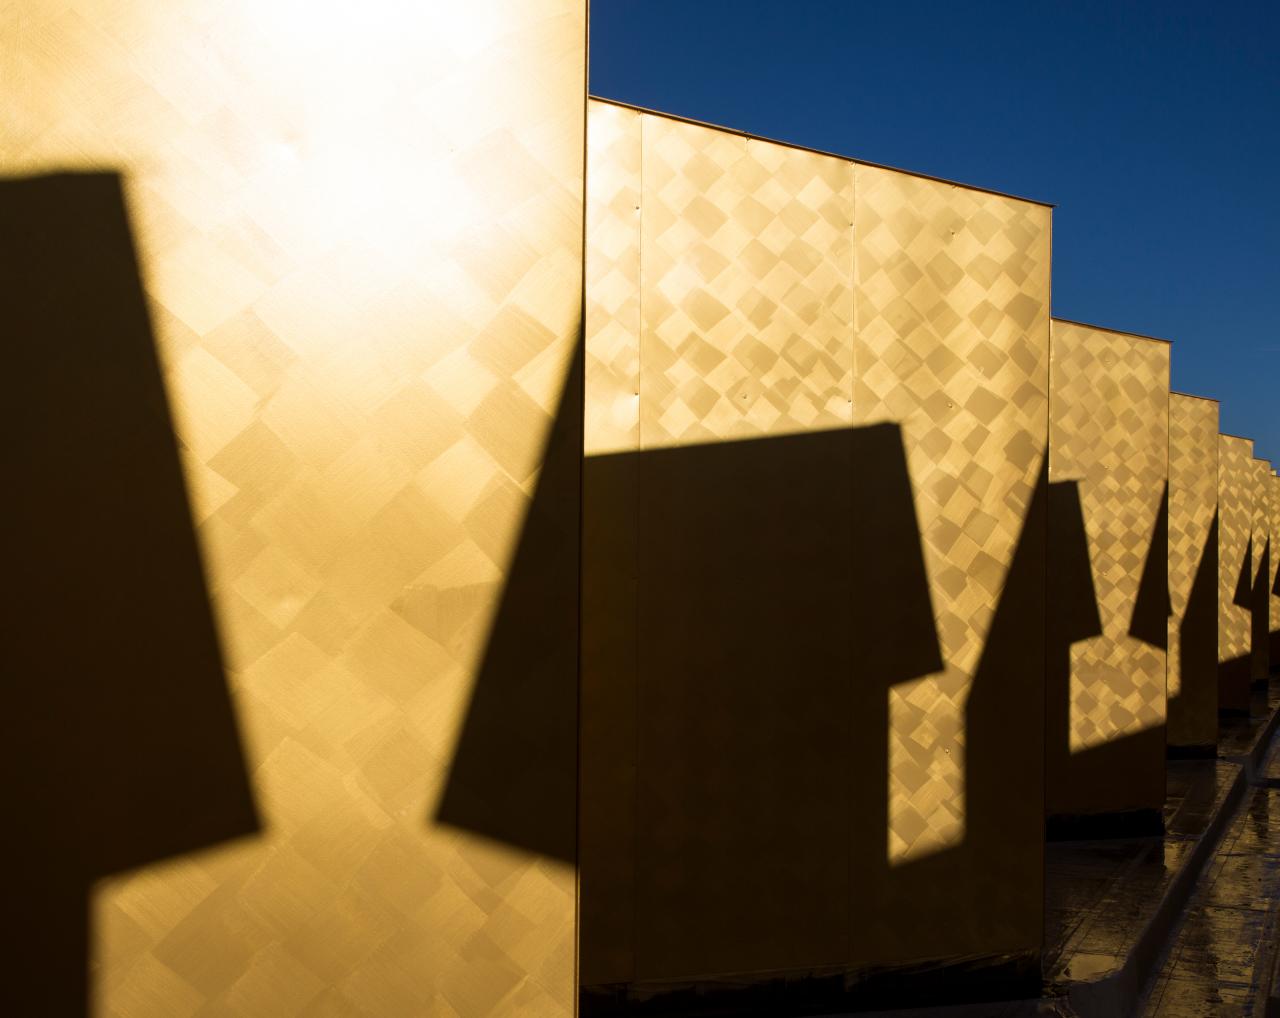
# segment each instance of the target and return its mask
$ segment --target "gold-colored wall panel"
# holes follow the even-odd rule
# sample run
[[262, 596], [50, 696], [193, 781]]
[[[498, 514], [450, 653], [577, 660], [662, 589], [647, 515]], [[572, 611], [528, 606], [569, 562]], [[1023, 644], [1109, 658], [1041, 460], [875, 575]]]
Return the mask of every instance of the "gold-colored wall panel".
[[[1046, 716], [1048, 734], [1046, 792], [1050, 814], [1072, 815], [1137, 809], [1160, 810], [1164, 797], [1168, 585], [1167, 508], [1169, 445], [1169, 345], [1161, 341], [1055, 320], [1052, 339], [1049, 458], [1050, 483], [1075, 485], [1088, 551], [1092, 592], [1068, 581], [1074, 572], [1061, 563], [1070, 517], [1056, 512], [1050, 522], [1050, 651]], [[1096, 625], [1077, 625], [1095, 612], [1096, 605]]]
[[1221, 709], [1236, 712], [1247, 712], [1249, 708], [1249, 687], [1252, 667], [1250, 594], [1253, 563], [1251, 545], [1253, 507], [1250, 499], [1254, 477], [1252, 440], [1220, 434], [1219, 445], [1219, 704]]
[[[136, 1018], [200, 1015], [570, 1015], [575, 1001], [574, 771], [578, 429], [570, 370], [580, 334], [586, 20], [582, 0], [481, 0], [463, 5], [342, 6], [274, 0], [207, 5], [170, 0], [61, 4], [40, 0], [7, 8], [0, 35], [8, 101], [0, 147], [8, 177], [87, 167], [121, 174], [186, 486], [260, 828], [237, 841], [110, 876], [92, 894], [92, 1014]], [[500, 738], [483, 730], [486, 689], [511, 681], [512, 644], [532, 635], [519, 675], [536, 675], [544, 712], [526, 721], [531, 730], [550, 718], [570, 754], [562, 773], [547, 774], [538, 731], [520, 732], [504, 752], [528, 751], [520, 767], [568, 796], [553, 812], [557, 852], [544, 851], [545, 830], [525, 841], [478, 774]], [[513, 575], [537, 556], [554, 561], [532, 600], [513, 607]], [[549, 441], [570, 451], [572, 467], [549, 480], [539, 472]], [[48, 703], [52, 743], [73, 747], [75, 730], [58, 728], [59, 709]], [[557, 544], [530, 549], [530, 535], [551, 531]], [[23, 975], [40, 993], [57, 982]], [[167, 428], [162, 406], [150, 424]]]
[[582, 862], [580, 880], [580, 980], [583, 985], [628, 983], [634, 978], [636, 793], [635, 772], [637, 670], [638, 464], [634, 455], [640, 443], [640, 317], [641, 113], [592, 100], [588, 105], [588, 166], [586, 274], [585, 405], [583, 504], [581, 755], [579, 842]]
[[866, 165], [855, 166], [856, 292], [855, 425], [894, 422], [902, 429], [942, 666], [926, 674], [894, 675], [889, 698], [889, 845], [897, 880], [869, 879], [853, 889], [853, 957], [877, 962], [966, 953], [1034, 951], [1040, 940], [1043, 731], [1033, 722], [1043, 711], [1043, 689], [1025, 678], [1042, 667], [1044, 649], [1042, 476], [1047, 443], [1051, 210], [1037, 204]]
[[588, 105], [588, 172], [593, 185], [587, 196], [586, 305], [586, 389], [589, 397], [585, 409], [584, 449], [587, 456], [638, 449], [640, 429], [640, 307], [641, 113], [593, 100]]
[[589, 118], [582, 806], [582, 985], [589, 992], [791, 971], [844, 971], [946, 957], [1034, 954], [1041, 938], [1042, 742], [1040, 685], [1025, 681], [1043, 662], [1043, 478], [1048, 406], [1049, 209], [1039, 206], [595, 101]]
[[1269, 621], [1270, 581], [1272, 551], [1270, 525], [1272, 469], [1269, 461], [1255, 458], [1253, 462], [1253, 477], [1252, 492], [1253, 514], [1251, 533], [1252, 567], [1250, 593], [1251, 633], [1251, 678], [1254, 683], [1265, 682], [1269, 674], [1271, 662], [1269, 647]]
[[[835, 782], [848, 732], [847, 677], [850, 560], [848, 510], [853, 352], [847, 339], [852, 309], [852, 169], [846, 162], [647, 114], [640, 121], [642, 145], [640, 426], [638, 451], [638, 683], [636, 823], [635, 976], [638, 982], [841, 962], [847, 923], [847, 799]], [[801, 836], [813, 847], [803, 867], [786, 864]], [[802, 520], [811, 535], [787, 537]], [[777, 877], [762, 885], [757, 875], [772, 868]]]
[[1218, 556], [1217, 516], [1219, 404], [1215, 401], [1171, 392], [1169, 410], [1169, 586], [1171, 605], [1167, 646], [1168, 745], [1180, 747], [1206, 747], [1216, 745], [1218, 726], [1217, 662]]
[[1272, 670], [1280, 669], [1280, 475], [1274, 474], [1268, 481], [1270, 492], [1270, 558], [1269, 563], [1271, 571], [1269, 586], [1269, 655]]
[[642, 263], [643, 267], [640, 449], [808, 432], [847, 425], [851, 418], [852, 354], [846, 333], [851, 317], [851, 167], [846, 162], [656, 116], [642, 117], [643, 159]]

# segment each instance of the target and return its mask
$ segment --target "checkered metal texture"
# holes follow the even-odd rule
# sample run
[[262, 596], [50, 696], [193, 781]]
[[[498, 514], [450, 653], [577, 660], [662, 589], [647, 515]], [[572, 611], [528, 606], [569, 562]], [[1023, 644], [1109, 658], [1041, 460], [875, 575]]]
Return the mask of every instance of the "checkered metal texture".
[[851, 418], [852, 354], [847, 335], [853, 311], [849, 283], [852, 270], [852, 168], [846, 162], [656, 116], [643, 116], [643, 215], [641, 221], [643, 265], [640, 449], [722, 440], [788, 434], [847, 425]]
[[[891, 422], [902, 427], [945, 671], [892, 687], [889, 710], [889, 837], [883, 852], [910, 883], [910, 864], [958, 850], [965, 842], [965, 713], [970, 687], [1047, 449], [1050, 210], [1041, 206], [777, 145], [605, 103], [591, 102], [589, 140], [587, 454], [664, 449]], [[615, 865], [635, 844], [627, 816], [596, 823], [592, 796], [625, 795], [635, 777], [628, 723], [616, 701], [631, 696], [637, 638], [603, 618], [594, 626], [584, 622], [583, 911], [605, 942], [583, 944], [583, 983], [626, 982], [635, 972], [630, 922], [634, 874]], [[899, 962], [922, 956], [916, 921], [930, 912], [948, 916], [941, 954], [1033, 949], [1040, 936], [1039, 872], [1021, 873], [1022, 861], [1038, 857], [1043, 805], [1034, 794], [1012, 798], [1007, 854], [981, 864], [1016, 879], [1023, 898], [986, 920], [971, 900], [977, 883], [997, 892], [1002, 880], [969, 868], [971, 886], [930, 887], [931, 902], [914, 902], [898, 924], [860, 882], [851, 901], [851, 964]], [[635, 474], [594, 471], [589, 457], [584, 485], [584, 621], [597, 598], [634, 599], [634, 547], [619, 548], [615, 531], [635, 528]], [[1043, 741], [1036, 725], [1014, 734], [1014, 752], [1027, 751], [1026, 772], [1037, 776]], [[614, 740], [593, 731], [590, 699], [594, 694]], [[609, 528], [593, 537], [592, 502], [610, 509]], [[594, 873], [599, 879], [606, 906], [589, 893]], [[639, 226], [632, 223], [636, 190], [641, 192]]]
[[1049, 211], [1040, 206], [874, 167], [856, 166], [857, 316], [855, 335], [855, 423], [894, 421], [902, 424], [946, 672], [893, 688], [890, 706], [890, 858], [905, 862], [963, 839], [964, 707], [1004, 578], [1044, 459], [1048, 404]]
[[94, 899], [95, 1014], [108, 1017], [571, 1015], [575, 1000], [574, 868], [429, 822], [530, 498], [579, 327], [586, 6], [579, 0], [489, 0], [394, 10], [259, 0], [213, 5], [170, 0], [34, 1], [0, 13], [5, 85], [0, 144], [8, 174], [91, 166], [123, 172], [194, 511], [265, 832], [259, 836], [106, 880]]
[[[1250, 541], [1253, 521], [1252, 490], [1254, 477], [1252, 440], [1228, 435], [1220, 435], [1219, 444], [1219, 662], [1230, 675], [1237, 663], [1251, 659], [1251, 615], [1248, 607], [1242, 605], [1239, 591], [1242, 575], [1253, 567]], [[1248, 710], [1248, 683], [1229, 679], [1220, 686], [1220, 707], [1235, 710]]]
[[[641, 598], [667, 598], [671, 591], [637, 585], [639, 481], [644, 465], [636, 454], [831, 428], [850, 421], [852, 350], [847, 346], [853, 250], [849, 230], [852, 174], [849, 164], [592, 101], [589, 113], [585, 472], [583, 538], [582, 919], [581, 972], [584, 985], [626, 982], [663, 968], [680, 936], [653, 937], [670, 919], [655, 908], [651, 873], [637, 875], [667, 835], [638, 827], [637, 810], [662, 807], [637, 798], [637, 735], [651, 730], [638, 715]], [[685, 947], [678, 962], [690, 963], [700, 949]]]
[[642, 144], [641, 113], [593, 100], [588, 104], [589, 174], [592, 183], [587, 196], [586, 307], [586, 393], [584, 443], [586, 456], [639, 449], [640, 437], [640, 249]]
[[1270, 495], [1270, 536], [1271, 542], [1269, 596], [1270, 659], [1273, 667], [1280, 665], [1280, 476], [1274, 473], [1268, 480]]
[[1273, 474], [1270, 461], [1255, 458], [1253, 462], [1251, 546], [1252, 554], [1251, 570], [1252, 584], [1251, 611], [1254, 616], [1251, 623], [1251, 678], [1256, 682], [1266, 680], [1270, 670], [1269, 611], [1271, 562], [1275, 555], [1274, 547], [1271, 543], [1271, 481]]
[[[1074, 644], [1071, 649], [1069, 751], [1073, 754], [1164, 724], [1166, 709], [1166, 649], [1129, 635], [1144, 567], [1152, 553], [1167, 556], [1166, 548], [1151, 548], [1168, 477], [1169, 441], [1169, 346], [1162, 342], [1055, 320], [1052, 335], [1049, 461], [1051, 482], [1078, 481], [1102, 634]], [[1161, 759], [1132, 761], [1135, 768], [1161, 768]], [[1071, 798], [1089, 800], [1089, 791], [1076, 789]], [[1098, 798], [1105, 801], [1105, 790], [1097, 789]]]
[[[1207, 552], [1216, 559], [1217, 546], [1210, 547], [1218, 499], [1218, 447], [1219, 409], [1218, 402], [1172, 392], [1169, 405], [1169, 584], [1171, 608], [1168, 631], [1167, 662], [1168, 725], [1167, 742], [1177, 746], [1207, 746], [1216, 743], [1218, 729], [1216, 654], [1203, 662], [1195, 659], [1184, 661], [1180, 654], [1184, 625], [1198, 626], [1198, 618], [1187, 619], [1188, 605], [1196, 575]], [[1203, 616], [1213, 631], [1204, 634], [1206, 644], [1216, 645], [1216, 610]], [[1212, 582], [1213, 604], [1217, 603], [1216, 571]]]
[[585, 986], [624, 983], [634, 979], [636, 816], [636, 762], [638, 667], [638, 465], [634, 458], [613, 457], [614, 467], [603, 475], [593, 467], [607, 454], [638, 451], [640, 442], [641, 114], [593, 100], [588, 105], [588, 131], [584, 449], [587, 457], [583, 477], [582, 639], [579, 838], [580, 854], [580, 983]]

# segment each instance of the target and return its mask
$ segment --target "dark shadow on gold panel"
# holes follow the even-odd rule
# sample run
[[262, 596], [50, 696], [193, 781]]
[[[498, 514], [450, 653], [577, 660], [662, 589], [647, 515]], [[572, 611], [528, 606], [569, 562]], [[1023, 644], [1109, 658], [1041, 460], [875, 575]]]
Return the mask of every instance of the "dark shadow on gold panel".
[[1168, 578], [1168, 485], [1166, 481], [1134, 604], [1129, 630], [1129, 635], [1163, 651], [1167, 649], [1168, 623], [1172, 610]]
[[1047, 599], [1045, 678], [1045, 714], [1046, 806], [1050, 813], [1068, 812], [1073, 778], [1070, 753], [1071, 687], [1071, 648], [1074, 643], [1100, 635], [1103, 630], [1096, 597], [1078, 482], [1056, 482], [1049, 486], [1048, 504]]
[[[1070, 745], [1070, 643], [1102, 633], [1094, 591], [1083, 588], [1083, 577], [1072, 578], [1074, 572], [1088, 569], [1087, 544], [1076, 485], [1063, 488], [1055, 505], [1051, 554], [1051, 616], [1066, 618], [1077, 611], [1085, 628], [1075, 635], [1050, 623], [1052, 657], [1048, 670], [1050, 713], [1057, 732], [1047, 742], [1055, 764], [1049, 773], [1047, 834], [1050, 840], [1158, 835], [1163, 831], [1162, 805], [1165, 793], [1166, 726], [1159, 725], [1072, 753]], [[1168, 585], [1168, 486], [1166, 481], [1134, 602], [1128, 635], [1163, 651], [1167, 649], [1168, 621], [1172, 608]], [[1076, 546], [1077, 567], [1063, 567], [1064, 540]], [[1080, 542], [1085, 542], [1084, 557], [1080, 557]]]
[[579, 340], [541, 462], [541, 470], [482, 659], [435, 820], [568, 863], [576, 859], [579, 502], [582, 438], [582, 365]]
[[1252, 533], [1247, 542], [1237, 577], [1232, 603], [1236, 606], [1252, 611], [1254, 591], [1254, 579], [1252, 570], [1253, 538]]
[[[4, 989], [5, 1014], [74, 1016], [88, 1011], [89, 893], [97, 878], [221, 842], [259, 829], [138, 269], [119, 177], [103, 172], [0, 181], [0, 280], [6, 348], [5, 444], [9, 518], [5, 548], [9, 732], [4, 742], [10, 817], [7, 920], [13, 932]], [[170, 945], [162, 939], [153, 949], [162, 963]]]
[[[1046, 834], [1051, 840], [1134, 836], [1159, 833], [1164, 829], [1160, 807], [1164, 797], [1165, 726], [1161, 725], [1073, 753], [1071, 747], [1071, 645], [1103, 633], [1092, 576], [1087, 536], [1077, 482], [1058, 482], [1050, 487], [1048, 578], [1048, 640], [1046, 670]], [[1154, 544], [1149, 548], [1132, 617], [1131, 634], [1163, 649], [1167, 643], [1168, 594], [1167, 579], [1167, 487], [1153, 531]]]
[[1115, 807], [1111, 809], [1092, 809], [1087, 801], [1075, 809], [1051, 813], [1045, 833], [1050, 840], [1089, 840], [1163, 835], [1164, 825], [1161, 807], [1128, 804], [1161, 801], [1164, 795], [1166, 744], [1165, 725], [1157, 725], [1072, 754], [1069, 761], [1069, 774], [1073, 789], [1103, 790]]
[[[959, 991], [977, 1000], [1035, 996], [1039, 991], [1038, 952], [1025, 947], [1029, 940], [1038, 946], [1043, 925], [1043, 733], [1035, 723], [1045, 715], [1044, 688], [1040, 680], [1046, 647], [1046, 538], [1049, 505], [1075, 494], [1076, 485], [1050, 485], [1042, 471], [1001, 591], [966, 706], [965, 835], [959, 846], [895, 869], [880, 887], [880, 907], [911, 932], [924, 957], [938, 957], [955, 950], [954, 930], [966, 929], [974, 947], [985, 946], [988, 964], [971, 972]], [[871, 1005], [890, 1007], [909, 993], [919, 974], [881, 979]], [[1082, 583], [1082, 592], [1092, 591], [1082, 530], [1080, 540], [1063, 544], [1058, 557], [1073, 547], [1077, 558], [1070, 570]], [[953, 981], [926, 1002], [949, 1003], [958, 996]], [[1088, 603], [1081, 601], [1080, 612], [1086, 619], [1076, 629], [1088, 629]]]
[[1219, 715], [1221, 719], [1237, 719], [1249, 716], [1251, 708], [1251, 696], [1253, 656], [1251, 651], [1219, 663], [1218, 668], [1219, 692]]
[[846, 956], [851, 885], [887, 868], [888, 686], [942, 668], [901, 434], [896, 426], [885, 426], [649, 451], [639, 458], [639, 676], [637, 734], [636, 976], [640, 981], [840, 963]]
[[[588, 493], [620, 484], [637, 499], [639, 540], [615, 542], [617, 582], [638, 591], [635, 675], [584, 675], [600, 712], [619, 721], [619, 741], [584, 740], [583, 832], [604, 814], [622, 816], [631, 837], [581, 844], [583, 1013], [789, 1013], [947, 998], [1009, 996], [1035, 990], [1041, 924], [1043, 731], [1035, 724], [1043, 709], [1045, 482], [1040, 479], [966, 707], [965, 832], [961, 843], [914, 864], [891, 866], [889, 849], [889, 703], [891, 686], [943, 669], [901, 431], [888, 425], [589, 458], [584, 466]], [[601, 785], [589, 796], [587, 774], [597, 769], [620, 775], [621, 807]]]
[[[1252, 649], [1250, 652], [1221, 662], [1218, 668], [1220, 713], [1229, 716], [1247, 716], [1250, 709], [1250, 687], [1252, 680]], [[1245, 547], [1242, 559], [1237, 570], [1237, 578], [1231, 602], [1232, 606], [1250, 611], [1250, 647], [1252, 647], [1253, 631], [1254, 578], [1252, 574], [1252, 534]]]
[[579, 919], [579, 972], [588, 983], [625, 983], [634, 979], [636, 792], [635, 750], [638, 728], [636, 705], [639, 666], [637, 637], [639, 534], [636, 524], [640, 457], [633, 454], [589, 457], [584, 468], [582, 538], [582, 662], [580, 712]]
[[1269, 632], [1270, 593], [1269, 589], [1270, 569], [1270, 536], [1263, 537], [1263, 547], [1259, 569], [1251, 584], [1250, 608], [1251, 614], [1251, 679], [1254, 684], [1266, 685], [1270, 669]]
[[[1280, 629], [1275, 629], [1270, 631], [1269, 653], [1271, 672], [1280, 672]], [[1275, 577], [1271, 589], [1272, 596], [1280, 598], [1280, 567], [1275, 570]]]
[[[1218, 651], [1218, 514], [1216, 509], [1202, 550], [1184, 611], [1178, 627], [1179, 694], [1168, 699], [1170, 739], [1168, 754], [1174, 757], [1215, 756], [1218, 706], [1217, 659]], [[1188, 741], [1174, 742], [1172, 733], [1184, 731], [1200, 733]]]

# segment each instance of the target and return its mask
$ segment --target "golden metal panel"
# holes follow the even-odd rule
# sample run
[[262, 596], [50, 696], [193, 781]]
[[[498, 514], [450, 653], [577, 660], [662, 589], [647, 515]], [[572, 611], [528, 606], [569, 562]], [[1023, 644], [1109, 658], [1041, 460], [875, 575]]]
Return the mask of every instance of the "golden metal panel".
[[[264, 831], [241, 840], [104, 879], [92, 899], [94, 1014], [166, 1018], [184, 1015], [570, 1015], [576, 998], [573, 863], [431, 821], [482, 662], [502, 635], [492, 633], [580, 329], [586, 6], [581, 0], [481, 0], [461, 5], [318, 5], [279, 0], [209, 6], [172, 0], [40, 1], [7, 7], [0, 35], [7, 90], [2, 141], [6, 175], [91, 167], [122, 173], [203, 560]], [[538, 592], [557, 621], [538, 647], [538, 668], [560, 667], [555, 702], [574, 703], [576, 642], [558, 606], [575, 604], [571, 559], [568, 585]], [[576, 515], [576, 467], [560, 493]], [[29, 978], [39, 993], [56, 980]]]
[[1217, 670], [1218, 541], [1217, 534], [1219, 407], [1217, 402], [1172, 392], [1169, 409], [1169, 587], [1171, 603], [1167, 646], [1168, 744], [1176, 747], [1202, 747], [1216, 745], [1218, 725]]
[[1269, 562], [1271, 573], [1269, 580], [1269, 659], [1273, 670], [1280, 667], [1280, 475], [1274, 474], [1268, 481], [1270, 492], [1270, 553]]
[[588, 104], [588, 131], [585, 376], [582, 599], [581, 759], [579, 832], [580, 870], [580, 918], [579, 973], [582, 986], [627, 983], [634, 978], [635, 769], [637, 672], [638, 466], [633, 454], [640, 449], [640, 282], [641, 134], [640, 113], [593, 101]]
[[1251, 668], [1251, 618], [1249, 594], [1253, 562], [1250, 542], [1253, 510], [1250, 498], [1253, 485], [1253, 440], [1227, 435], [1219, 435], [1219, 622], [1218, 647], [1220, 708], [1241, 713], [1249, 709], [1249, 688]]
[[[845, 568], [802, 580], [798, 567], [820, 568], [813, 551], [820, 546], [839, 562], [848, 537], [838, 516], [849, 484], [847, 429], [851, 415], [852, 172], [848, 163], [647, 115], [641, 117], [642, 148], [640, 425], [638, 459], [638, 683], [635, 962], [637, 980], [839, 963], [848, 919], [840, 891], [849, 871], [842, 794], [829, 782], [846, 724], [833, 680], [847, 673]], [[825, 536], [806, 542], [773, 539], [800, 518]], [[800, 830], [818, 842], [803, 868], [787, 864]], [[752, 902], [749, 911], [724, 907], [727, 895]], [[775, 880], [758, 886], [756, 874], [781, 865]], [[705, 741], [691, 736], [690, 725], [711, 729]], [[768, 596], [771, 589], [790, 589], [785, 602]], [[803, 624], [811, 638], [796, 642], [793, 632]]]
[[644, 152], [642, 238], [643, 271], [640, 436], [642, 449], [804, 432], [847, 425], [851, 420], [852, 353], [846, 335], [851, 316], [851, 168], [847, 163], [654, 116], [641, 117]]
[[[1047, 442], [1051, 211], [1039, 205], [876, 167], [856, 166], [855, 236], [856, 240], [855, 424], [896, 421], [902, 428], [944, 670], [893, 684], [889, 705], [890, 775], [888, 855], [901, 873], [900, 882], [871, 879], [854, 889], [853, 957], [878, 962], [967, 953], [1034, 951], [1040, 942], [1043, 731], [1025, 720], [1042, 716], [1042, 689], [1024, 678], [1043, 665], [1043, 616], [1037, 610], [1019, 632], [995, 628], [999, 613], [1013, 610], [1006, 597], [1043, 604], [1042, 518], [1033, 513]], [[995, 743], [1016, 768], [993, 760]]]
[[[1169, 452], [1169, 346], [1164, 342], [1056, 320], [1052, 330], [1049, 466], [1050, 482], [1077, 484], [1101, 632], [1070, 641], [1066, 687], [1050, 678], [1048, 698], [1047, 796], [1050, 814], [1079, 814], [1134, 809], [1159, 810], [1164, 798], [1168, 554], [1165, 523]], [[1050, 576], [1050, 615], [1057, 618], [1080, 613], [1056, 572]], [[1067, 739], [1058, 735], [1065, 710]]]
[[593, 101], [588, 104], [588, 173], [591, 180], [587, 209], [586, 292], [586, 392], [584, 451], [589, 456], [618, 451], [632, 451], [639, 448], [640, 314], [641, 115], [613, 105]]
[[1049, 209], [593, 101], [589, 136], [582, 797], [582, 984], [588, 988], [783, 970], [850, 969], [934, 958], [1035, 952], [1041, 935], [1042, 743], [1040, 686], [1024, 680], [1042, 664], [1043, 515], [1034, 512], [1048, 434]]
[[1249, 595], [1251, 619], [1251, 678], [1254, 684], [1267, 681], [1271, 663], [1269, 649], [1269, 615], [1271, 558], [1273, 554], [1270, 541], [1270, 481], [1273, 476], [1270, 461], [1255, 458], [1253, 462], [1251, 546], [1251, 578]]

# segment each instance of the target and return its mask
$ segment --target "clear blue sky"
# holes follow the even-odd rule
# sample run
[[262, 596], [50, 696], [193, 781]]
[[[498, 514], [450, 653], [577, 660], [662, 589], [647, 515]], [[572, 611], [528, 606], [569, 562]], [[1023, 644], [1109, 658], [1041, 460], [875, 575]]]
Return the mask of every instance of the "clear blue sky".
[[1280, 461], [1280, 0], [1263, 3], [950, 3], [832, 0], [592, 0], [590, 85], [593, 93], [746, 131], [1055, 203], [1053, 309], [1058, 316], [1173, 339], [1173, 388], [1221, 399], [1223, 431], [1255, 438], [1257, 455]]

